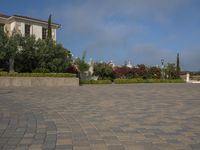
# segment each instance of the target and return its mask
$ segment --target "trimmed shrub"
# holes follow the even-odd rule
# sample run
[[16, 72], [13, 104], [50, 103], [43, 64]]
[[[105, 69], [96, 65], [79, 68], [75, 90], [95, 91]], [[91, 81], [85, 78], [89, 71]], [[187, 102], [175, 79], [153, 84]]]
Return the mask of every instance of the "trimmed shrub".
[[76, 76], [75, 74], [65, 73], [12, 73], [4, 72], [0, 72], [0, 74], [1, 78], [2, 76], [9, 77], [60, 77], [64, 78], [69, 77], [76, 77]]
[[139, 83], [185, 83], [185, 81], [181, 79], [168, 79], [164, 80], [160, 79], [146, 79], [146, 80], [139, 78], [135, 78], [133, 79], [115, 79], [114, 82], [116, 84], [124, 84]]
[[110, 80], [80, 80], [80, 84], [112, 84], [112, 81]]
[[48, 69], [44, 68], [37, 68], [33, 70], [32, 73], [49, 73], [50, 71]]
[[137, 83], [144, 83], [144, 80], [140, 78], [134, 78], [132, 79], [115, 79], [114, 82], [116, 84], [124, 84]]

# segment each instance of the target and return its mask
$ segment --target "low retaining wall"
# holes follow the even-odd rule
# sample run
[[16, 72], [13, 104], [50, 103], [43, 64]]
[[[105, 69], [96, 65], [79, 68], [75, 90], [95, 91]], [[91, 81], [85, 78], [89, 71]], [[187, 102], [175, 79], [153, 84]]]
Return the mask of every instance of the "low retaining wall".
[[77, 78], [64, 78], [42, 77], [0, 77], [0, 87], [7, 87], [11, 86], [20, 87], [26, 87], [43, 86], [51, 87], [66, 86], [79, 86], [79, 79]]
[[186, 83], [200, 83], [200, 81], [190, 80]]
[[199, 83], [200, 85], [200, 81], [194, 80], [190, 80], [190, 75], [191, 74], [187, 73], [186, 78], [186, 82], [189, 83]]

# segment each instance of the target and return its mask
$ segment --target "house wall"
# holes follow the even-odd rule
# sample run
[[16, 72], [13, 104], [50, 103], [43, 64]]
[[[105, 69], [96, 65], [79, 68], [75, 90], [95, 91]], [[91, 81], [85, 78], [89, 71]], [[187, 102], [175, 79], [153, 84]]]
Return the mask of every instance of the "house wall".
[[15, 28], [16, 24], [15, 20], [14, 22], [10, 23], [10, 28], [9, 33], [12, 34], [12, 33]]
[[25, 23], [21, 23], [23, 22], [19, 23], [21, 22], [17, 22], [18, 26], [19, 24], [18, 28], [20, 32], [22, 35], [23, 37], [25, 34]]
[[[32, 35], [34, 34], [37, 40], [38, 38], [42, 39], [42, 29], [43, 27], [46, 28], [49, 26], [46, 24], [37, 23], [36, 21], [36, 23], [31, 21], [20, 19], [13, 19], [9, 20], [6, 24], [5, 22], [6, 26], [6, 30], [8, 30], [10, 35], [13, 33], [14, 29], [18, 32], [22, 34], [23, 37], [25, 34], [25, 24], [29, 24], [30, 26], [30, 34]], [[56, 40], [56, 30], [57, 30], [55, 26], [52, 26], [52, 36], [53, 40]], [[0, 24], [1, 22], [4, 23], [5, 21], [5, 19], [0, 18]]]
[[53, 29], [52, 27], [52, 36], [53, 40], [57, 41], [56, 40], [56, 29]]
[[10, 33], [10, 30], [11, 26], [10, 28], [11, 25], [9, 24], [5, 24], [4, 31]]
[[36, 37], [36, 39], [40, 39], [38, 38], [42, 39], [42, 26], [34, 25], [32, 25], [32, 29], [31, 34], [34, 34]]
[[55, 29], [54, 28], [55, 32], [55, 40], [57, 40], [57, 30]]

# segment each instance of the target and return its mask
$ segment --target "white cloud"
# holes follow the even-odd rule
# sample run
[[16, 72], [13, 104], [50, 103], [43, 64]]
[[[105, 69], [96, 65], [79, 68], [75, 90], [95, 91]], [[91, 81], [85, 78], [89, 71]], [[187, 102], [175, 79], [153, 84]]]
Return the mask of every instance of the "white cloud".
[[[174, 23], [170, 16], [175, 16], [178, 11], [183, 11], [190, 1], [186, 0], [99, 0], [85, 0], [83, 1], [75, 1], [63, 3], [58, 3], [47, 11], [53, 11], [55, 18], [61, 21], [62, 29], [59, 33], [63, 39], [61, 41], [72, 45], [71, 49], [75, 49], [78, 47], [88, 50], [88, 56], [97, 59], [104, 59], [108, 60], [111, 59], [115, 60], [119, 63], [123, 63], [126, 59], [134, 61], [136, 63], [143, 63], [155, 65], [160, 63], [160, 59], [163, 58], [168, 62], [172, 62], [176, 60], [176, 52], [171, 49], [160, 46], [160, 42], [167, 39], [160, 39], [156, 42], [152, 42], [153, 34], [151, 39], [147, 34], [152, 33], [150, 23], [156, 24], [162, 28], [164, 26], [170, 28], [170, 25]], [[194, 50], [190, 53], [183, 51], [184, 68], [193, 68], [198, 69], [199, 67], [195, 65], [199, 59], [195, 58], [199, 52], [198, 50]], [[171, 35], [176, 38], [176, 34], [172, 33], [168, 33], [167, 37]], [[133, 42], [137, 40], [139, 36], [142, 39], [139, 43]], [[74, 50], [81, 56], [80, 48], [79, 50]], [[79, 46], [76, 46], [76, 41]]]

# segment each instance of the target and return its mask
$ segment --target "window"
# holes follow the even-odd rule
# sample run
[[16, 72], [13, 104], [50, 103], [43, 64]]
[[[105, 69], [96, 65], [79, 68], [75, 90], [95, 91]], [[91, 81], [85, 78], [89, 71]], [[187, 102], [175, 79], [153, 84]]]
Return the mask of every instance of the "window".
[[0, 31], [4, 31], [4, 24], [0, 23]]
[[25, 25], [25, 36], [30, 36], [30, 25], [26, 24]]
[[46, 39], [47, 37], [47, 28], [42, 28], [42, 39]]

